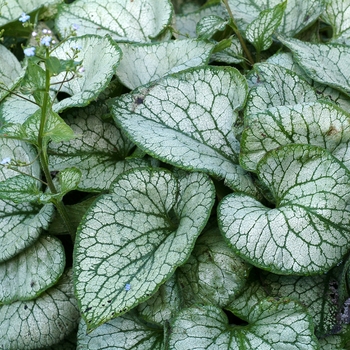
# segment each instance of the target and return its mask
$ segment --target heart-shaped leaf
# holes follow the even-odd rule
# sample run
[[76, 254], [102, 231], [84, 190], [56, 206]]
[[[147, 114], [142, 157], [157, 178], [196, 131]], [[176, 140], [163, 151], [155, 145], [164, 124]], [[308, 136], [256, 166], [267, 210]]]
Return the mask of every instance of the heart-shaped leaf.
[[74, 330], [78, 324], [79, 317], [79, 313], [74, 295], [70, 270], [63, 275], [58, 284], [48, 290], [42, 294], [36, 299], [29, 301], [18, 301], [8, 305], [4, 305], [0, 307], [0, 345], [5, 349], [13, 349], [24, 350], [41, 348], [55, 344], [62, 340]]
[[149, 42], [154, 38], [161, 34], [171, 22], [172, 14], [172, 7], [169, 0], [145, 0], [141, 1], [119, 0], [98, 0], [92, 2], [88, 0], [79, 0], [69, 4], [61, 6], [56, 21], [56, 25], [62, 36], [67, 35], [73, 23], [78, 25], [77, 34], [80, 36], [84, 34], [94, 34], [102, 36], [109, 35], [115, 40], [119, 41], [140, 42]]
[[169, 338], [169, 344], [171, 349], [187, 350], [198, 349], [247, 349], [251, 350], [255, 349], [278, 350], [284, 348], [295, 350], [305, 349], [314, 350], [318, 349], [318, 343], [316, 338], [313, 333], [313, 327], [311, 319], [300, 305], [288, 299], [282, 299], [278, 301], [272, 298], [263, 300], [251, 308], [248, 319], [248, 325], [244, 327], [240, 326], [229, 325], [227, 317], [222, 310], [211, 305], [197, 306], [181, 310], [171, 325], [171, 332]]
[[186, 39], [184, 40], [178, 40], [149, 44], [137, 44], [121, 43], [119, 46], [124, 54], [116, 73], [120, 81], [131, 90], [160, 78], [170, 73], [174, 73], [189, 68], [205, 64], [208, 60], [214, 45], [206, 42], [197, 40]]
[[336, 107], [332, 104], [324, 102], [298, 104], [291, 106], [286, 106], [272, 107], [262, 112], [249, 117], [249, 124], [242, 134], [241, 145], [240, 163], [246, 170], [255, 171], [259, 160], [269, 151], [284, 145], [293, 143], [302, 144], [310, 144], [325, 148], [330, 152], [347, 167], [350, 169], [350, 153], [348, 150], [350, 138], [350, 116], [341, 109]]
[[347, 68], [350, 64], [350, 48], [345, 45], [331, 43], [327, 44], [316, 44], [302, 41], [290, 38], [279, 38], [292, 52], [295, 59], [310, 77], [316, 81], [338, 89], [348, 95], [350, 95], [350, 87], [349, 78], [347, 72]]
[[41, 236], [37, 242], [13, 258], [0, 264], [0, 304], [8, 304], [20, 300], [28, 300], [36, 298], [44, 291], [55, 283], [63, 272], [65, 264], [65, 255], [63, 246], [59, 240], [51, 236]]
[[272, 209], [266, 207], [255, 199], [240, 193], [235, 193], [225, 197], [221, 202], [219, 208], [219, 226], [228, 243], [238, 255], [260, 267], [281, 274], [312, 274], [325, 272], [340, 261], [350, 246], [349, 232], [350, 228], [349, 222], [350, 216], [349, 204], [350, 184], [350, 174], [348, 169], [325, 150], [314, 146], [293, 144], [281, 147], [266, 154], [257, 165], [257, 173], [261, 181], [271, 192], [275, 200], [276, 208]]
[[112, 193], [101, 197], [90, 207], [77, 232], [75, 255], [76, 292], [81, 306], [83, 317], [87, 320], [88, 328], [92, 329], [114, 317], [124, 313], [151, 296], [189, 256], [195, 241], [208, 219], [214, 198], [213, 184], [205, 174], [195, 173], [182, 176], [177, 180], [170, 172], [144, 168], [129, 171], [119, 176], [111, 188]]
[[67, 142], [63, 142], [59, 144], [51, 143], [48, 150], [49, 156], [49, 165], [51, 171], [61, 171], [69, 167], [76, 167], [81, 171], [82, 175], [81, 180], [77, 188], [83, 191], [104, 191], [108, 190], [112, 181], [123, 172], [135, 167], [148, 166], [147, 162], [140, 159], [126, 158], [131, 154], [134, 144], [116, 127], [114, 123], [106, 120], [102, 120], [102, 116], [108, 114], [108, 110], [103, 105], [97, 104], [92, 104], [87, 107], [73, 110], [71, 110], [64, 115], [64, 119], [74, 132], [75, 138]]
[[[114, 41], [109, 36], [103, 37], [95, 35], [87, 35], [80, 37], [72, 37], [56, 47], [52, 52], [52, 56], [64, 60], [70, 59], [74, 51], [78, 50], [75, 60], [81, 63], [85, 71], [79, 75], [75, 75], [73, 79], [67, 79], [65, 71], [51, 79], [53, 89], [61, 88], [59, 90], [65, 92], [71, 96], [62, 100], [54, 105], [55, 112], [61, 111], [69, 107], [79, 106], [79, 107], [87, 105], [89, 102], [98, 97], [99, 93], [107, 86], [115, 72], [116, 68], [119, 63], [121, 56], [121, 51]], [[65, 81], [62, 85], [57, 83]], [[93, 54], [96, 52], [100, 53], [97, 55]]]
[[140, 88], [115, 100], [112, 105], [112, 110], [116, 122], [142, 150], [161, 160], [182, 168], [190, 170], [203, 171], [220, 178], [224, 178], [229, 186], [233, 189], [255, 193], [255, 189], [248, 174], [238, 164], [239, 143], [233, 132], [233, 126], [237, 118], [237, 113], [244, 105], [247, 92], [247, 86], [244, 78], [235, 68], [203, 67], [184, 71], [164, 78], [152, 84]]
[[87, 328], [85, 322], [81, 319], [78, 332], [78, 348], [81, 350], [99, 350], [102, 348], [105, 350], [127, 350], [131, 349], [136, 350], [164, 350], [164, 331], [163, 327], [158, 327], [154, 324], [150, 324], [137, 317], [134, 313], [128, 313], [110, 321], [104, 324], [87, 334]]

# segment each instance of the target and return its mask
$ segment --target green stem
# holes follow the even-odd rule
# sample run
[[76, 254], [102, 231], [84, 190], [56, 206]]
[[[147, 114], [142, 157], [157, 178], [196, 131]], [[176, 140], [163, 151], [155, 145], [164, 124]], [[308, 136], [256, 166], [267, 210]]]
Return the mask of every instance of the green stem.
[[[58, 192], [52, 180], [48, 164], [47, 143], [44, 139], [45, 127], [46, 126], [48, 113], [51, 113], [50, 107], [51, 107], [49, 94], [50, 90], [50, 81], [51, 77], [49, 69], [48, 70], [46, 66], [45, 75], [45, 88], [43, 102], [41, 109], [41, 116], [38, 137], [38, 150], [40, 162], [49, 188], [52, 194], [57, 194]], [[75, 231], [70, 222], [69, 216], [65, 207], [61, 200], [56, 200], [54, 203], [69, 233], [73, 241], [75, 236]], [[48, 49], [46, 52], [46, 58], [50, 57]]]
[[222, 0], [231, 18], [232, 26], [231, 26], [238, 39], [249, 62], [253, 67], [254, 63], [254, 60], [249, 50], [246, 45], [245, 41], [237, 27], [235, 23], [234, 17], [230, 7], [228, 3], [228, 0]]

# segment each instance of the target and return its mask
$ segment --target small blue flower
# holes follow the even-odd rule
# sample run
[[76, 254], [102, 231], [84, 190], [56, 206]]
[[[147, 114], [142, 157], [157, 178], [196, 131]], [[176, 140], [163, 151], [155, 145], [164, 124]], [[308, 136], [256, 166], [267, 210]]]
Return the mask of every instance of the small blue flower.
[[72, 24], [72, 29], [76, 31], [77, 30], [81, 27], [77, 24]]
[[126, 284], [125, 286], [125, 290], [128, 291], [131, 289], [131, 285], [130, 284]]
[[35, 47], [30, 47], [25, 49], [24, 48], [24, 52], [25, 56], [30, 57], [35, 55]]
[[10, 163], [11, 162], [11, 158], [9, 157], [7, 157], [2, 160], [0, 162], [1, 165], [6, 165]]
[[51, 36], [43, 36], [40, 40], [40, 44], [49, 47], [47, 46], [51, 46], [50, 45], [52, 38]]
[[23, 23], [24, 23], [30, 19], [30, 16], [25, 13], [22, 13], [20, 17], [19, 16], [19, 21]]

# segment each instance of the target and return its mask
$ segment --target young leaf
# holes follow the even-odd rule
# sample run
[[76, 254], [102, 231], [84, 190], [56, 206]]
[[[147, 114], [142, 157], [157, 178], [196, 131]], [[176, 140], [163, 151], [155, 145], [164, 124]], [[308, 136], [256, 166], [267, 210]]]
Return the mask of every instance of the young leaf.
[[304, 102], [312, 102], [317, 101], [318, 97], [315, 91], [307, 82], [302, 79], [295, 73], [278, 65], [267, 63], [254, 64], [254, 72], [251, 77], [252, 83], [253, 84], [249, 94], [245, 111], [245, 115], [247, 116], [261, 112], [268, 108], [272, 107], [297, 104]]
[[116, 122], [142, 150], [161, 160], [187, 170], [203, 171], [222, 179], [233, 189], [255, 193], [255, 189], [249, 176], [238, 164], [239, 143], [234, 134], [233, 128], [238, 112], [244, 105], [247, 92], [247, 86], [244, 78], [235, 68], [208, 67], [187, 70], [164, 78], [154, 83], [140, 88], [115, 100], [112, 104], [112, 111]]
[[350, 85], [348, 76], [346, 72], [350, 64], [350, 49], [348, 46], [339, 44], [315, 44], [301, 41], [296, 39], [289, 38], [280, 38], [283, 44], [287, 46], [292, 52], [295, 59], [310, 77], [316, 81], [333, 87], [343, 92], [348, 95], [350, 95]]
[[[295, 35], [312, 24], [321, 15], [324, 10], [324, 0], [306, 0], [302, 1], [298, 0], [288, 0], [285, 12], [283, 17], [282, 22], [278, 28], [278, 32], [287, 36], [291, 37]], [[275, 1], [263, 0], [258, 2], [255, 0], [227, 0], [233, 12], [235, 20], [242, 31], [245, 31], [248, 25], [254, 21], [258, 17], [261, 12], [271, 7], [281, 1]]]
[[8, 305], [4, 305], [0, 307], [0, 332], [1, 346], [5, 349], [27, 350], [40, 348], [52, 345], [61, 341], [75, 329], [78, 324], [79, 317], [79, 313], [74, 295], [70, 270], [62, 276], [62, 277], [57, 285], [51, 288], [42, 294], [36, 299], [28, 301], [18, 301]]
[[199, 21], [196, 28], [197, 36], [201, 39], [210, 39], [215, 33], [219, 31], [223, 31], [226, 27], [228, 23], [228, 21], [218, 16], [214, 15], [210, 15], [203, 18]]
[[236, 37], [231, 36], [230, 38], [222, 40], [216, 45], [213, 53], [211, 57], [211, 61], [222, 62], [228, 64], [236, 64], [241, 63], [244, 59], [242, 47], [239, 41]]
[[208, 220], [213, 203], [214, 188], [209, 178], [205, 174], [193, 173], [177, 180], [170, 172], [144, 168], [129, 171], [119, 176], [111, 188], [112, 193], [101, 197], [90, 207], [77, 232], [75, 256], [76, 293], [81, 306], [83, 317], [87, 320], [88, 328], [93, 329], [112, 318], [124, 313], [148, 298], [171, 276], [175, 269], [187, 259], [199, 234]]
[[158, 37], [171, 22], [172, 14], [172, 7], [169, 0], [145, 0], [141, 1], [119, 0], [98, 0], [93, 2], [86, 0], [79, 0], [70, 4], [62, 5], [56, 18], [56, 25], [62, 37], [67, 34], [67, 30], [73, 23], [79, 26], [76, 33], [80, 36], [86, 34], [94, 34], [102, 36], [109, 35], [116, 41], [141, 42], [150, 42], [152, 38]]
[[[73, 131], [58, 114], [52, 111], [48, 111], [46, 118], [47, 118], [44, 128], [43, 139], [46, 144], [51, 140], [56, 143], [64, 141], [68, 141], [75, 137]], [[37, 145], [41, 121], [41, 110], [39, 109], [22, 124], [21, 132], [24, 136], [26, 141], [31, 143]]]
[[265, 10], [261, 12], [257, 18], [251, 23], [248, 26], [245, 33], [247, 40], [251, 42], [259, 53], [262, 51], [267, 50], [272, 44], [272, 35], [280, 24], [287, 4], [287, 0], [269, 9]]
[[236, 256], [223, 239], [218, 229], [213, 229], [203, 234], [197, 241], [194, 249], [190, 257], [184, 265], [180, 267], [177, 273], [179, 283], [182, 287], [182, 294], [187, 305], [191, 305], [196, 302], [215, 305], [219, 307], [224, 307], [240, 294], [248, 278], [251, 266]]
[[222, 5], [217, 3], [209, 4], [193, 11], [188, 12], [190, 13], [178, 14], [176, 17], [176, 32], [186, 37], [193, 37], [193, 38], [197, 37], [197, 26], [200, 21], [206, 17], [213, 16], [220, 18], [226, 18], [228, 14], [227, 13]]
[[40, 239], [27, 249], [22, 252], [11, 259], [0, 264], [0, 304], [9, 304], [15, 301], [21, 301], [33, 299], [37, 297], [48, 288], [54, 285], [63, 272], [65, 264], [65, 255], [63, 246], [59, 240], [51, 236], [41, 236]]
[[[99, 93], [105, 89], [114, 74], [121, 57], [121, 51], [115, 42], [109, 36], [103, 37], [95, 35], [87, 35], [80, 37], [72, 37], [56, 47], [52, 52], [52, 56], [62, 60], [69, 60], [73, 54], [73, 50], [79, 49], [75, 60], [82, 63], [84, 71], [81, 75], [75, 75], [72, 80], [70, 74], [63, 73], [51, 78], [51, 88], [65, 92], [71, 96], [64, 99], [54, 105], [54, 110], [58, 112], [70, 107], [81, 107], [86, 105], [94, 99], [98, 97]], [[93, 54], [96, 52], [100, 53], [97, 55]], [[61, 81], [64, 81], [61, 87]]]
[[257, 165], [257, 173], [262, 183], [269, 188], [275, 199], [276, 208], [270, 209], [251, 197], [240, 193], [236, 193], [226, 196], [219, 205], [219, 226], [227, 241], [235, 252], [255, 265], [279, 274], [288, 274], [305, 275], [325, 272], [339, 262], [350, 247], [349, 225], [350, 213], [349, 209], [350, 173], [348, 169], [325, 150], [314, 146], [293, 144], [281, 147], [266, 154]]
[[32, 96], [35, 102], [40, 106], [43, 104], [45, 87], [45, 70], [41, 67], [35, 62], [29, 59], [23, 80], [19, 89], [20, 95], [24, 95], [25, 98]]
[[188, 68], [206, 64], [208, 61], [214, 45], [203, 41], [188, 39], [148, 44], [138, 44], [120, 43], [119, 46], [122, 50], [123, 56], [116, 73], [120, 81], [131, 90], [160, 78], [170, 73], [175, 73]]
[[81, 172], [78, 168], [72, 167], [71, 168], [67, 168], [59, 172], [58, 176], [60, 187], [60, 195], [63, 196], [69, 192], [77, 188], [82, 176]]
[[76, 167], [81, 171], [82, 175], [81, 180], [77, 188], [83, 191], [107, 191], [115, 178], [125, 171], [135, 167], [148, 166], [148, 164], [145, 160], [127, 158], [130, 154], [135, 146], [113, 123], [100, 118], [109, 112], [103, 105], [92, 104], [87, 107], [73, 110], [64, 115], [64, 119], [71, 128], [76, 136], [74, 139], [59, 144], [51, 143], [48, 150], [49, 156], [49, 165], [51, 171], [61, 171], [66, 168], [71, 167]]
[[131, 350], [161, 350], [165, 349], [164, 344], [164, 331], [162, 327], [147, 323], [133, 313], [128, 313], [110, 321], [102, 325], [88, 334], [87, 333], [88, 330], [83, 319], [81, 321], [79, 325], [78, 336], [78, 348], [81, 350], [99, 350], [102, 348], [105, 350]]
[[317, 340], [313, 333], [313, 328], [311, 320], [302, 307], [295, 302], [288, 299], [282, 299], [278, 301], [272, 298], [263, 300], [251, 308], [248, 319], [249, 324], [246, 327], [230, 325], [226, 316], [221, 310], [211, 305], [197, 306], [182, 310], [171, 324], [171, 330], [169, 344], [171, 349], [187, 350], [198, 349], [259, 349], [278, 350], [282, 348], [287, 348], [291, 350], [298, 350], [302, 349], [317, 350], [318, 346]]
[[310, 144], [325, 148], [330, 152], [347, 167], [350, 169], [350, 153], [348, 149], [350, 140], [350, 116], [340, 109], [332, 104], [325, 102], [315, 102], [286, 106], [272, 107], [262, 112], [249, 117], [250, 121], [248, 126], [243, 132], [241, 140], [241, 146], [240, 163], [246, 170], [255, 171], [259, 160], [269, 151], [284, 145], [293, 143], [302, 144]]

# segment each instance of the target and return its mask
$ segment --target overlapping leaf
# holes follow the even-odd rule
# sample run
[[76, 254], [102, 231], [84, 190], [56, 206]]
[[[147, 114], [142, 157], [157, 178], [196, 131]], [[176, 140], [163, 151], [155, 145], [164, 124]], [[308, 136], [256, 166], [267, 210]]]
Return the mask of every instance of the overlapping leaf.
[[177, 72], [188, 68], [206, 64], [208, 60], [214, 45], [206, 42], [197, 40], [186, 39], [184, 40], [179, 40], [149, 44], [131, 44], [127, 43], [119, 45], [123, 53], [123, 57], [117, 70], [117, 76], [123, 84], [132, 90], [142, 85], [149, 83], [162, 77], [167, 74]]
[[140, 159], [126, 159], [134, 146], [118, 128], [112, 123], [108, 121], [104, 121], [100, 118], [108, 112], [102, 105], [92, 104], [88, 108], [73, 110], [65, 115], [65, 120], [70, 127], [74, 130], [76, 137], [68, 142], [57, 143], [51, 143], [49, 147], [49, 162], [51, 171], [61, 171], [68, 167], [77, 167], [82, 173], [81, 181], [78, 185], [78, 189], [85, 191], [95, 191], [108, 190], [111, 183], [118, 175], [125, 171], [134, 167], [145, 166], [148, 164]]
[[[53, 213], [53, 206], [47, 205], [41, 208], [37, 205], [33, 205], [28, 203], [16, 204], [11, 200], [0, 200], [0, 220], [2, 227], [0, 237], [0, 262], [4, 262], [35, 242], [43, 229], [47, 228]], [[21, 171], [35, 177], [40, 178], [40, 171], [39, 162], [35, 160], [37, 156], [34, 150], [28, 145], [21, 141], [9, 139], [0, 138], [0, 158], [2, 163], [7, 161], [22, 162], [23, 166], [15, 167]], [[4, 163], [0, 169], [0, 180], [4, 181], [19, 174], [16, 171], [12, 170]], [[36, 184], [38, 187], [38, 180]]]
[[251, 78], [253, 84], [248, 97], [245, 113], [248, 122], [249, 117], [268, 108], [272, 107], [298, 104], [304, 102], [312, 102], [317, 101], [318, 97], [315, 91], [307, 82], [302, 79], [295, 73], [278, 65], [267, 63], [261, 63], [254, 66], [255, 71]]
[[327, 271], [341, 260], [350, 247], [349, 235], [350, 225], [349, 199], [350, 174], [348, 169], [325, 150], [314, 146], [293, 144], [281, 147], [266, 154], [257, 165], [257, 173], [262, 183], [270, 190], [275, 201], [276, 208], [272, 209], [266, 207], [255, 199], [240, 193], [236, 193], [225, 197], [220, 204], [219, 211], [219, 225], [228, 243], [236, 253], [259, 267], [278, 273], [289, 274], [313, 274]]
[[181, 176], [178, 181], [170, 172], [145, 168], [127, 172], [119, 176], [113, 185], [111, 194], [100, 197], [89, 210], [82, 222], [77, 234], [75, 256], [76, 291], [84, 318], [88, 323], [88, 328], [94, 328], [112, 318], [124, 313], [141, 302], [149, 298], [174, 271], [180, 265], [187, 259], [193, 247], [194, 242], [206, 223], [213, 203], [214, 186], [206, 175], [197, 173]]
[[78, 350], [99, 350], [102, 348], [105, 350], [127, 350], [131, 349], [138, 350], [164, 350], [164, 341], [163, 337], [164, 331], [162, 327], [150, 324], [137, 317], [134, 313], [128, 313], [110, 321], [102, 325], [88, 334], [86, 325], [83, 320], [80, 323], [78, 333]]
[[254, 193], [255, 189], [248, 174], [238, 164], [239, 141], [234, 137], [233, 126], [237, 118], [237, 113], [244, 105], [247, 92], [247, 86], [244, 78], [235, 68], [207, 67], [202, 67], [184, 71], [164, 78], [152, 84], [140, 88], [115, 100], [112, 105], [112, 110], [116, 122], [141, 149], [159, 159], [184, 169], [202, 171], [207, 172], [219, 178], [224, 178], [231, 188]]
[[61, 341], [75, 329], [78, 323], [79, 317], [79, 313], [74, 295], [70, 270], [62, 276], [62, 277], [57, 285], [49, 289], [36, 299], [29, 301], [18, 301], [8, 305], [4, 305], [0, 307], [0, 347], [6, 349], [27, 350], [41, 348], [55, 344]]
[[231, 301], [240, 294], [248, 278], [251, 266], [236, 256], [223, 240], [217, 228], [207, 232], [198, 239], [191, 255], [186, 264], [180, 267], [177, 273], [179, 283], [182, 287], [181, 291], [184, 299], [189, 306], [196, 302], [216, 305], [219, 307], [224, 307]]
[[61, 6], [56, 21], [56, 25], [62, 36], [66, 35], [73, 23], [78, 25], [77, 34], [80, 36], [86, 34], [94, 34], [102, 36], [109, 35], [115, 40], [119, 41], [138, 42], [149, 42], [154, 38], [161, 34], [171, 22], [172, 14], [172, 8], [169, 0], [145, 0], [141, 1], [119, 0], [100, 0], [91, 2], [87, 0], [78, 0], [71, 4]]
[[252, 117], [247, 129], [244, 130], [241, 141], [241, 148], [240, 163], [246, 170], [255, 171], [259, 160], [269, 151], [284, 145], [293, 143], [302, 144], [310, 144], [325, 148], [330, 152], [347, 167], [350, 169], [350, 153], [348, 149], [350, 138], [350, 116], [342, 110], [329, 103], [323, 102], [298, 104], [291, 106], [286, 106], [272, 107], [261, 113], [257, 113]]
[[171, 326], [171, 331], [169, 341], [170, 349], [188, 350], [197, 349], [222, 349], [277, 350], [283, 348], [287, 348], [291, 350], [296, 350], [305, 349], [314, 350], [318, 349], [318, 343], [313, 333], [313, 328], [311, 320], [302, 307], [293, 301], [286, 299], [276, 300], [271, 298], [263, 300], [250, 309], [248, 320], [248, 325], [244, 327], [240, 326], [231, 326], [222, 310], [210, 305], [198, 306], [193, 307], [180, 311]]
[[171, 278], [161, 285], [157, 292], [150, 298], [137, 306], [137, 310], [142, 318], [146, 320], [151, 323], [155, 323], [161, 325], [166, 325], [177, 313], [183, 306], [183, 299], [181, 291], [179, 287], [177, 276], [178, 276], [177, 271]]
[[280, 38], [281, 41], [292, 51], [294, 58], [311, 78], [318, 82], [326, 84], [339, 90], [348, 95], [350, 95], [350, 87], [349, 78], [347, 71], [350, 64], [350, 49], [348, 46], [340, 44], [323, 44], [304, 42], [296, 39], [288, 38]]
[[314, 88], [319, 99], [324, 99], [329, 100], [340, 107], [346, 111], [350, 110], [350, 101], [348, 97], [344, 93], [329, 86], [315, 81], [310, 78], [305, 72], [294, 60], [291, 52], [280, 52], [268, 58], [267, 62], [277, 65], [292, 71], [296, 73], [299, 77], [305, 80]]
[[[52, 57], [56, 57], [63, 60], [71, 59], [73, 55], [74, 50], [78, 50], [77, 56], [74, 60], [81, 63], [85, 71], [79, 75], [75, 75], [73, 79], [64, 72], [52, 78], [52, 88], [65, 92], [71, 96], [64, 99], [54, 105], [55, 111], [61, 111], [69, 107], [84, 106], [97, 97], [102, 90], [107, 86], [114, 74], [121, 57], [121, 52], [119, 48], [109, 36], [103, 37], [95, 35], [86, 35], [81, 37], [74, 37], [57, 46], [52, 53]], [[62, 85], [57, 83], [66, 80]], [[99, 55], [95, 55], [96, 51]]]
[[318, 276], [280, 276], [269, 273], [264, 273], [262, 277], [263, 284], [265, 289], [268, 290], [270, 295], [277, 298], [286, 297], [292, 298], [297, 300], [308, 309], [309, 314], [312, 316], [315, 326], [315, 334], [321, 337], [332, 332], [337, 324], [338, 312], [338, 307], [334, 297], [332, 299], [328, 287], [329, 277], [324, 275]]
[[65, 264], [65, 256], [64, 249], [60, 241], [53, 237], [47, 236], [43, 236], [30, 247], [11, 259], [0, 264], [0, 304], [8, 304], [15, 301], [22, 300], [29, 300], [39, 296], [43, 291], [52, 286], [56, 282], [63, 272]]

